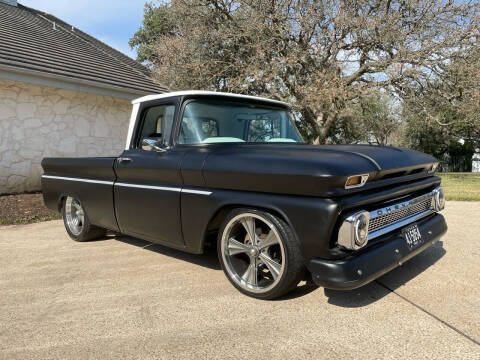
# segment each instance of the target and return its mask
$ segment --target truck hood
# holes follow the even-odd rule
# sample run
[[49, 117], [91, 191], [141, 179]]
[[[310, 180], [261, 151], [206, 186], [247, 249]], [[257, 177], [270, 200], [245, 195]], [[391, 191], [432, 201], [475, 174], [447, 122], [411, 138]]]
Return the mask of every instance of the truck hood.
[[401, 168], [423, 164], [430, 164], [436, 162], [435, 158], [424, 153], [413, 150], [384, 146], [360, 145], [322, 145], [317, 147], [323, 150], [335, 150], [344, 153], [352, 153], [368, 159], [376, 165], [377, 169], [382, 171]]
[[203, 175], [207, 187], [302, 195], [325, 196], [340, 195], [348, 191], [359, 191], [359, 189], [345, 190], [344, 185], [349, 175], [370, 174], [366, 187], [372, 187], [375, 181], [379, 186], [385, 183], [382, 179], [405, 181], [414, 174], [418, 177], [427, 176], [427, 172], [436, 159], [426, 154], [412, 150], [390, 147], [362, 145], [328, 145], [282, 144], [235, 144], [233, 145], [217, 145], [204, 162]]

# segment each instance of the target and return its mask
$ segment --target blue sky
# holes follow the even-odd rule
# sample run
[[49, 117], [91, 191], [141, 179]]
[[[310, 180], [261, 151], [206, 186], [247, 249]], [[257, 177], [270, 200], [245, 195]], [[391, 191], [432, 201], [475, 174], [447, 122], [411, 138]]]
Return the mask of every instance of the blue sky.
[[104, 42], [129, 56], [135, 59], [136, 55], [128, 45], [128, 41], [132, 35], [136, 32], [141, 24], [143, 16], [143, 6], [146, 0], [19, 0], [20, 4], [50, 13], [55, 16]]

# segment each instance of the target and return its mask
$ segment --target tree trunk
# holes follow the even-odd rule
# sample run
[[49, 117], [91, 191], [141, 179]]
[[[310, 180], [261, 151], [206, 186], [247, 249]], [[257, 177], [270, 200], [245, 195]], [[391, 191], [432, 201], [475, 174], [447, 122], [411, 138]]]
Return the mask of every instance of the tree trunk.
[[332, 127], [337, 119], [338, 115], [337, 113], [331, 113], [323, 112], [318, 115], [316, 119], [317, 127], [318, 131], [318, 135], [314, 142], [316, 144], [325, 144], [329, 134], [331, 131]]

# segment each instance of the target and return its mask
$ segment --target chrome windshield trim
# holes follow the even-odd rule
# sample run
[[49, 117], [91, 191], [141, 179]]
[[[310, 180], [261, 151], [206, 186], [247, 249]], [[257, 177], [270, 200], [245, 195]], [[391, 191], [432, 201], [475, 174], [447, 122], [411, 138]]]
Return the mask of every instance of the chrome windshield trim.
[[407, 225], [420, 219], [436, 212], [432, 209], [426, 211], [412, 216], [401, 220], [392, 224], [375, 231], [372, 232], [368, 234], [368, 240], [370, 240], [383, 235], [387, 233]]

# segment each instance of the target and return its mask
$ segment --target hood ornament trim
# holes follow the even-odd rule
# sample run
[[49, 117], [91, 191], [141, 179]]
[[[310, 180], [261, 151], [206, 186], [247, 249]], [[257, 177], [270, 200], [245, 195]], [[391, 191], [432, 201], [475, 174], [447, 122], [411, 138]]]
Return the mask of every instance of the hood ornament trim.
[[382, 170], [381, 166], [372, 158], [370, 156], [357, 152], [351, 151], [347, 151], [349, 152], [360, 156], [368, 160], [374, 164], [377, 168], [377, 170]]

